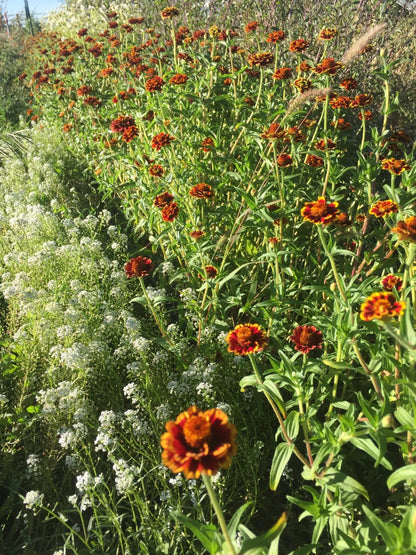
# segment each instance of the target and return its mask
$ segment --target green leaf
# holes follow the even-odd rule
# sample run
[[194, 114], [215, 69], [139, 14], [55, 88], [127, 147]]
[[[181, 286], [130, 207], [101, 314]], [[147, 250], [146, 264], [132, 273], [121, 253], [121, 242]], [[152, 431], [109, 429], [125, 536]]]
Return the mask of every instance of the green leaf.
[[400, 468], [392, 473], [387, 480], [387, 487], [390, 489], [399, 482], [407, 480], [416, 480], [416, 464], [411, 464]]
[[242, 544], [241, 548], [239, 552], [240, 555], [259, 555], [264, 552], [264, 553], [268, 553], [268, 548], [273, 541], [279, 538], [284, 529], [286, 525], [287, 519], [286, 513], [283, 513], [279, 519], [274, 526], [265, 533], [257, 537], [249, 539], [244, 540]]
[[299, 413], [296, 411], [291, 411], [287, 416], [285, 423], [287, 432], [289, 436], [294, 441], [297, 437], [299, 432]]
[[[351, 437], [350, 441], [354, 446], [370, 455], [374, 460], [378, 461], [380, 457], [380, 451], [378, 447], [374, 443], [371, 439], [367, 438], [355, 437]], [[392, 465], [385, 457], [381, 457], [380, 464], [388, 470], [392, 470]]]
[[237, 532], [238, 527], [240, 522], [240, 520], [244, 512], [252, 503], [253, 502], [247, 502], [237, 509], [236, 511], [230, 520], [227, 527], [229, 534], [231, 538], [234, 538]]
[[402, 542], [400, 540], [400, 534], [397, 528], [392, 524], [383, 522], [380, 518], [375, 515], [369, 508], [363, 505], [363, 510], [366, 516], [372, 525], [381, 536], [383, 540], [387, 547], [393, 551], [393, 553], [397, 553], [397, 550], [400, 546]]
[[194, 533], [194, 534], [201, 542], [211, 555], [218, 553], [223, 543], [223, 539], [214, 525], [204, 525], [176, 511], [172, 511], [172, 516], [183, 524]]
[[401, 425], [405, 427], [406, 429], [413, 430], [416, 428], [416, 422], [414, 417], [403, 407], [399, 407], [395, 412], [394, 414], [397, 419]]
[[340, 471], [333, 468], [329, 468], [325, 474], [323, 481], [325, 483], [330, 487], [334, 486], [338, 487], [342, 490], [350, 492], [359, 494], [363, 496], [369, 501], [369, 495], [366, 489], [359, 482], [347, 475]]
[[276, 448], [273, 459], [271, 467], [270, 476], [270, 486], [271, 490], [275, 491], [278, 485], [282, 474], [293, 452], [295, 446], [282, 442]]

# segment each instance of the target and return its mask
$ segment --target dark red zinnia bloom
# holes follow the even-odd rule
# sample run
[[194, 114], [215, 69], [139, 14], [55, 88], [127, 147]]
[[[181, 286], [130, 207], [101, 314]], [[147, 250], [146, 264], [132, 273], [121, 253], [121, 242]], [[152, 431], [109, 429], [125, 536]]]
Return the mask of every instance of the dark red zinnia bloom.
[[381, 280], [381, 283], [383, 287], [386, 291], [393, 291], [394, 287], [397, 291], [400, 291], [402, 287], [403, 283], [403, 280], [397, 276], [393, 275], [394, 274], [390, 274], [386, 276]]
[[294, 330], [289, 338], [289, 340], [295, 343], [295, 349], [305, 354], [312, 350], [322, 348], [323, 336], [321, 331], [314, 326], [299, 326]]
[[175, 140], [175, 138], [167, 133], [161, 132], [152, 138], [151, 145], [152, 148], [159, 151], [162, 147], [167, 146], [173, 141]]
[[128, 116], [119, 116], [111, 122], [110, 126], [110, 130], [114, 132], [122, 133], [128, 128], [132, 126], [135, 126], [135, 121], [132, 117]]
[[281, 41], [285, 38], [285, 34], [284, 31], [275, 31], [270, 33], [269, 33], [266, 40], [267, 40], [267, 42], [276, 44], [277, 43]]
[[139, 133], [139, 130], [136, 125], [132, 125], [124, 130], [122, 134], [122, 140], [127, 143], [131, 142]]
[[174, 202], [170, 202], [163, 207], [161, 214], [164, 221], [170, 222], [174, 221], [177, 217], [179, 212], [179, 206]]
[[257, 20], [247, 24], [245, 27], [245, 32], [247, 33], [254, 32], [259, 27], [259, 23]]
[[193, 405], [186, 411], [180, 414], [175, 421], [171, 421], [166, 424], [166, 432], [161, 436], [162, 456], [163, 464], [176, 473], [183, 472], [187, 479], [194, 479], [199, 478], [201, 474], [214, 475], [218, 472], [219, 468], [228, 468], [231, 463], [231, 457], [237, 453], [237, 446], [235, 440], [237, 432], [235, 426], [228, 422], [228, 418], [224, 412], [218, 409], [213, 409], [203, 412]]
[[146, 257], [139, 256], [131, 259], [125, 264], [124, 268], [127, 278], [138, 277], [143, 277], [148, 276], [151, 272], [153, 268], [153, 264], [151, 259]]
[[247, 355], [262, 351], [267, 346], [267, 338], [265, 333], [258, 324], [239, 324], [231, 331], [230, 331], [226, 337], [226, 341], [228, 345], [228, 351], [237, 355]]
[[199, 183], [191, 188], [189, 192], [190, 195], [195, 198], [202, 199], [207, 199], [212, 198], [215, 194], [211, 186], [205, 183]]
[[277, 159], [277, 164], [281, 167], [288, 167], [292, 165], [293, 164], [293, 160], [291, 156], [287, 154], [281, 154]]
[[301, 214], [305, 221], [309, 221], [315, 224], [327, 225], [334, 222], [337, 218], [340, 212], [338, 208], [338, 202], [327, 203], [324, 197], [319, 197], [317, 201], [307, 202], [301, 210]]
[[147, 80], [145, 84], [145, 89], [150, 92], [160, 91], [165, 83], [161, 77], [157, 76]]
[[163, 175], [164, 171], [163, 167], [161, 165], [157, 164], [156, 164], [149, 167], [149, 174], [155, 177], [160, 177]]
[[156, 207], [161, 208], [162, 208], [169, 204], [173, 201], [174, 197], [173, 195], [168, 192], [164, 192], [156, 196], [153, 203]]
[[292, 69], [289, 67], [282, 67], [277, 69], [276, 70], [272, 77], [277, 80], [284, 80], [290, 78], [292, 74]]
[[298, 39], [293, 41], [292, 41], [289, 46], [289, 50], [293, 52], [302, 52], [309, 47], [309, 42], [304, 39]]
[[308, 154], [305, 162], [306, 164], [314, 167], [318, 167], [323, 166], [324, 162], [324, 161], [322, 158], [312, 154]]
[[332, 150], [336, 148], [336, 143], [330, 139], [326, 138], [328, 139], [322, 139], [316, 142], [314, 146], [318, 150], [323, 150], [321, 151], [328, 150]]
[[172, 84], [176, 85], [185, 84], [189, 78], [187, 75], [183, 74], [177, 73], [170, 78], [169, 83]]

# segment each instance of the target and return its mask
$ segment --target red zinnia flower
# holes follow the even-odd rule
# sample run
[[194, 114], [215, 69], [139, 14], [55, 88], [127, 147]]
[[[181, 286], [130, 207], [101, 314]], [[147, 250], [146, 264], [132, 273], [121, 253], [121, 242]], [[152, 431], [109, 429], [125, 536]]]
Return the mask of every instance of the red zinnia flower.
[[337, 129], [350, 129], [352, 126], [352, 124], [343, 118], [340, 118], [336, 121], [331, 122], [331, 126], [335, 127]]
[[352, 107], [354, 100], [353, 98], [346, 96], [336, 96], [332, 98], [329, 101], [330, 106], [334, 109], [344, 108], [347, 109]]
[[204, 152], [208, 152], [215, 146], [214, 144], [214, 140], [210, 137], [208, 137], [202, 141], [201, 146], [201, 147]]
[[92, 91], [92, 87], [85, 85], [84, 85], [77, 89], [77, 94], [78, 96], [82, 96], [89, 95]]
[[285, 154], [281, 154], [277, 159], [277, 164], [281, 167], [288, 167], [292, 165], [293, 163], [292, 157], [289, 155]]
[[258, 324], [239, 324], [231, 331], [230, 331], [226, 337], [226, 341], [228, 344], [228, 351], [237, 355], [247, 355], [262, 351], [265, 347], [267, 343], [267, 338], [264, 332]]
[[383, 170], [388, 170], [391, 174], [399, 175], [403, 172], [411, 169], [411, 166], [403, 159], [400, 160], [392, 158], [390, 159], [383, 159], [381, 162]]
[[128, 116], [119, 116], [111, 122], [110, 126], [110, 130], [114, 132], [121, 133], [122, 133], [128, 128], [132, 126], [135, 126], [135, 121], [132, 117]]
[[156, 207], [161, 208], [162, 208], [169, 204], [173, 201], [174, 197], [173, 195], [167, 192], [165, 192], [156, 196], [153, 203]]
[[369, 110], [365, 110], [363, 115], [361, 111], [358, 115], [358, 118], [361, 120], [363, 120], [363, 116], [364, 116], [364, 120], [371, 120], [373, 117], [372, 112]]
[[378, 218], [384, 217], [393, 213], [397, 213], [399, 207], [397, 203], [389, 199], [388, 200], [378, 201], [370, 207], [369, 213], [373, 215]]
[[206, 267], [205, 265], [205, 270], [207, 277], [213, 279], [217, 277], [218, 272], [217, 268], [211, 265], [207, 265]]
[[321, 331], [314, 326], [309, 326], [299, 326], [294, 330], [289, 338], [289, 340], [295, 343], [295, 350], [299, 351], [305, 354], [312, 350], [322, 348], [323, 335]]
[[320, 224], [327, 225], [335, 221], [340, 212], [338, 208], [338, 202], [326, 203], [325, 197], [319, 197], [317, 201], [309, 202], [305, 203], [305, 206], [301, 210], [301, 214], [305, 221], [309, 221], [315, 224]]
[[364, 106], [372, 103], [373, 99], [372, 95], [362, 94], [356, 96], [352, 104], [353, 107], [362, 107]]
[[178, 216], [179, 210], [179, 206], [174, 202], [170, 202], [163, 207], [161, 212], [163, 220], [165, 221], [172, 222]]
[[237, 432], [235, 426], [228, 422], [228, 418], [224, 412], [218, 409], [213, 409], [203, 412], [193, 405], [186, 411], [180, 414], [175, 421], [171, 421], [166, 424], [166, 432], [161, 436], [162, 456], [163, 464], [176, 473], [183, 472], [187, 479], [198, 479], [201, 474], [214, 475], [218, 472], [219, 468], [228, 468], [231, 463], [231, 457], [237, 453], [237, 446], [235, 440]]
[[395, 295], [390, 292], [376, 292], [369, 296], [361, 306], [360, 318], [365, 321], [370, 321], [374, 319], [387, 320], [393, 317], [402, 315], [406, 306], [406, 302], [397, 301]]
[[152, 138], [151, 145], [152, 148], [159, 151], [162, 147], [167, 146], [173, 141], [175, 140], [175, 138], [167, 133], [161, 132]]
[[157, 164], [156, 164], [149, 167], [149, 174], [155, 177], [160, 177], [163, 175], [164, 171], [163, 167], [161, 165]]
[[126, 142], [127, 143], [131, 142], [139, 133], [137, 126], [133, 125], [123, 131], [122, 138], [122, 140]]
[[153, 268], [152, 259], [140, 256], [139, 256], [134, 258], [130, 259], [130, 261], [125, 264], [124, 268], [127, 278], [138, 277], [143, 277], [148, 276], [151, 272]]
[[215, 194], [211, 186], [205, 183], [201, 183], [194, 186], [190, 189], [189, 193], [192, 197], [200, 199], [207, 199], [212, 198]]
[[381, 283], [385, 290], [389, 291], [393, 291], [393, 287], [394, 288], [398, 291], [400, 291], [402, 287], [403, 283], [402, 279], [392, 274], [389, 274], [381, 280]]

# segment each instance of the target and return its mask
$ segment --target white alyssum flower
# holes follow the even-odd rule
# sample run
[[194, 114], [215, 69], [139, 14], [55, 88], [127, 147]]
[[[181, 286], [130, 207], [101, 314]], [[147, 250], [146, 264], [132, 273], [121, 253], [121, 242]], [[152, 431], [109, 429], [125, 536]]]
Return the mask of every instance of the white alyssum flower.
[[43, 502], [44, 494], [41, 494], [39, 491], [35, 490], [31, 490], [26, 493], [26, 494], [23, 500], [23, 504], [24, 504], [26, 508], [31, 510], [38, 506], [41, 506]]

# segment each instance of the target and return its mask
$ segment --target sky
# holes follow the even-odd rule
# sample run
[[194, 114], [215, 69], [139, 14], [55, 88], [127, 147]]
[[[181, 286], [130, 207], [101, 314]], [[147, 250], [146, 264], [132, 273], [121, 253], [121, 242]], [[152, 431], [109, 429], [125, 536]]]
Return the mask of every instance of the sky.
[[[30, 12], [35, 16], [39, 16], [45, 15], [49, 10], [57, 8], [61, 4], [60, 0], [28, 0], [29, 8]], [[3, 0], [0, 4], [2, 4], [6, 11], [9, 16], [10, 17], [18, 13], [25, 13], [25, 5], [24, 0]]]

